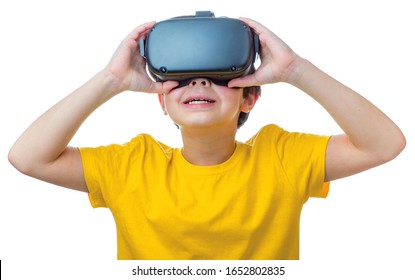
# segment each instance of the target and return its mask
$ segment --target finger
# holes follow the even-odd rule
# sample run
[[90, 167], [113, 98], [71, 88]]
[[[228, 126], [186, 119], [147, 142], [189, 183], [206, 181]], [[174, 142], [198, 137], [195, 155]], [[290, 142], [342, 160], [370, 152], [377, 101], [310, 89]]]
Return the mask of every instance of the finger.
[[248, 75], [248, 76], [236, 78], [231, 80], [228, 84], [228, 87], [232, 88], [235, 87], [244, 87], [255, 86], [260, 85], [258, 81], [255, 77], [254, 75]]
[[169, 93], [171, 90], [179, 85], [179, 82], [175, 81], [167, 81], [165, 82], [158, 82], [152, 83], [152, 87], [150, 90], [151, 93]]
[[258, 22], [252, 19], [244, 17], [240, 17], [240, 21], [241, 20], [250, 26], [258, 35], [268, 30], [267, 28]]
[[128, 34], [127, 39], [131, 39], [137, 41], [138, 41], [143, 34], [143, 33], [147, 33], [154, 25], [156, 23], [155, 21], [151, 21], [143, 24], [137, 27], [132, 31]]
[[126, 47], [131, 50], [132, 53], [139, 51], [139, 46], [138, 42], [140, 38], [146, 36], [146, 35], [151, 29], [154, 25], [156, 21], [151, 21], [153, 22], [148, 22], [141, 25], [137, 27], [127, 35], [127, 36], [121, 43], [119, 47], [119, 48], [123, 48]]

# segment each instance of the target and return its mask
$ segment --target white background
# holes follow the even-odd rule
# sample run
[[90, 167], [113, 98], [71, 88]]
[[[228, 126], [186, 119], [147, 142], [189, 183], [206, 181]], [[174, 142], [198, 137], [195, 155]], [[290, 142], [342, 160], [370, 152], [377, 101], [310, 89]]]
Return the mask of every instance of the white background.
[[[131, 269], [138, 265], [224, 267], [232, 265], [284, 265], [289, 268], [285, 279], [299, 279], [310, 275], [314, 279], [359, 279], [384, 276], [396, 279], [414, 279], [413, 265], [415, 261], [414, 145], [414, 73], [415, 55], [413, 6], [409, 0], [377, 1], [350, 0], [346, 1], [301, 0], [293, 1], [138, 1], [72, 1], [21, 0], [17, 1], [2, 1], [0, 5], [0, 123], [0, 255], [3, 279], [131, 279]], [[116, 239], [113, 218], [107, 209], [91, 209], [86, 194], [61, 188], [21, 175], [7, 162], [7, 153], [14, 141], [35, 118], [79, 86], [104, 67], [121, 40], [136, 26], [151, 20], [159, 21], [175, 16], [192, 14], [197, 10], [213, 10], [216, 15], [233, 17], [246, 16], [258, 20], [277, 34], [298, 53], [337, 79], [359, 92], [389, 115], [403, 130], [407, 138], [407, 147], [401, 155], [390, 163], [352, 177], [333, 182], [328, 199], [311, 199], [304, 207], [301, 225], [301, 262], [116, 262]], [[128, 92], [118, 96], [102, 106], [85, 122], [70, 145], [91, 146], [127, 141], [138, 133], [145, 132], [172, 146], [180, 146], [180, 134], [168, 117], [163, 115], [155, 95]], [[286, 129], [323, 134], [337, 134], [340, 130], [326, 112], [305, 94], [288, 84], [263, 85], [263, 94], [245, 126], [238, 133], [237, 140], [246, 140], [263, 125], [273, 121]]]

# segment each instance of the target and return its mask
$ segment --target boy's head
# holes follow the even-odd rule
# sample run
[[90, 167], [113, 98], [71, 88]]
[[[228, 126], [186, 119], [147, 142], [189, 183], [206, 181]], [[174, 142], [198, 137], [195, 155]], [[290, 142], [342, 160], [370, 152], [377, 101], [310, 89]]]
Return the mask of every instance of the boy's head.
[[[184, 16], [170, 19], [156, 23], [145, 39], [140, 40], [140, 53], [146, 59], [149, 73], [156, 81], [165, 81], [172, 80], [179, 81], [179, 87], [187, 86], [192, 79], [202, 77], [217, 85], [226, 87], [227, 83], [232, 79], [250, 74], [255, 70], [254, 63], [259, 53], [259, 43], [258, 36], [243, 22], [238, 19], [222, 17], [215, 17], [211, 11], [197, 12], [195, 16]], [[242, 90], [244, 99], [254, 95], [256, 101], [260, 91], [260, 87], [249, 87]], [[247, 120], [249, 113], [241, 110], [237, 126], [239, 128]]]

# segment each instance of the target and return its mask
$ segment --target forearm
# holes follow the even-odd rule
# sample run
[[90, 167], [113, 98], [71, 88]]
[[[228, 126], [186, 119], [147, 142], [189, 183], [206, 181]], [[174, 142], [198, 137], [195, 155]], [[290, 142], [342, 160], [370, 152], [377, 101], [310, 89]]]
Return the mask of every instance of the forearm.
[[289, 82], [302, 90], [322, 105], [338, 124], [348, 137], [350, 142], [359, 150], [366, 153], [384, 155], [388, 152], [392, 154], [396, 152], [394, 148], [401, 149], [403, 138], [401, 131], [384, 113], [371, 103], [360, 95], [331, 77], [306, 60], [300, 59], [289, 78]]
[[104, 72], [100, 72], [82, 86], [55, 105], [37, 119], [21, 136], [15, 143], [10, 151], [9, 156], [10, 161], [20, 170], [29, 170], [35, 168], [39, 168], [43, 165], [51, 163], [59, 157], [65, 149], [72, 138], [85, 119], [97, 108], [114, 95], [107, 89], [111, 79]]

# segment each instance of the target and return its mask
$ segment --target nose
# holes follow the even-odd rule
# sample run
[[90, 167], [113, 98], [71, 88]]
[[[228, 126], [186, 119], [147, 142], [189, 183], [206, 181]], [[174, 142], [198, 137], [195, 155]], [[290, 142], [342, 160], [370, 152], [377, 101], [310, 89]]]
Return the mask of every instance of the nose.
[[211, 85], [211, 81], [209, 79], [203, 78], [195, 78], [190, 81], [189, 86], [191, 87], [195, 86], [200, 85], [204, 87], [207, 87]]

